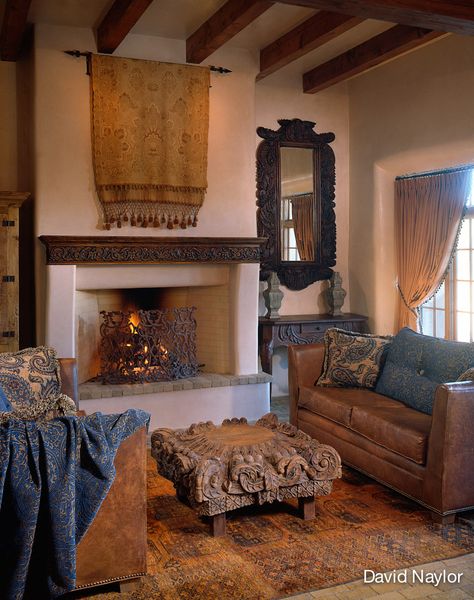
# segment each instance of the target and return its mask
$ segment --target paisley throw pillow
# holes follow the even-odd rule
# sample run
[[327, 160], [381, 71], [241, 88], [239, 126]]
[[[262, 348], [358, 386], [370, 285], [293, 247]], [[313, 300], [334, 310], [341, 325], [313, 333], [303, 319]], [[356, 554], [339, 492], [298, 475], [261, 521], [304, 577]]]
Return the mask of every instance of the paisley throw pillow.
[[458, 377], [457, 381], [474, 381], [474, 367], [471, 367], [465, 371]]
[[336, 328], [331, 328], [326, 331], [324, 339], [325, 347], [325, 355], [323, 373], [315, 384], [322, 386], [353, 387], [374, 388], [388, 348], [392, 340], [392, 336], [380, 336], [347, 331]]
[[34, 403], [39, 402], [47, 398], [59, 396], [61, 386], [59, 364], [54, 348], [38, 347], [36, 348], [28, 348], [15, 353], [0, 353], [0, 386], [14, 410], [23, 409]]

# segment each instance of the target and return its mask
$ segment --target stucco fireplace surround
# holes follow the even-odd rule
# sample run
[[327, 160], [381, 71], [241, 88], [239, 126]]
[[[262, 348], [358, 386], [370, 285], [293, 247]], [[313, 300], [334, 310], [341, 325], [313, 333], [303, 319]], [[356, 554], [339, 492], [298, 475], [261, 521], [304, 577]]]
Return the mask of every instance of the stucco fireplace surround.
[[[104, 236], [90, 237], [40, 236], [46, 248], [46, 343], [56, 348], [58, 355], [78, 359], [80, 407], [89, 413], [96, 411], [111, 413], [131, 407], [143, 408], [152, 414], [151, 427], [187, 427], [193, 422], [245, 416], [249, 420], [257, 419], [269, 410], [269, 376], [258, 372], [257, 344], [260, 238], [134, 237]], [[160, 293], [167, 304], [186, 301], [196, 306], [198, 362], [206, 364], [196, 377], [169, 382], [105, 385], [89, 380], [98, 374], [99, 314], [101, 307], [109, 310], [127, 290], [145, 289]]]

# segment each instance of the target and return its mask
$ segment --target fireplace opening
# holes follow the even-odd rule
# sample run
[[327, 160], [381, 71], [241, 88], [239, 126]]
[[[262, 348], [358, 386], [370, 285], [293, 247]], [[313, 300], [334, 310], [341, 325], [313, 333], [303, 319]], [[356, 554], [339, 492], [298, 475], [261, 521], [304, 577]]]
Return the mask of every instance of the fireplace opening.
[[[225, 282], [219, 285], [171, 286], [166, 287], [93, 289], [76, 291], [76, 354], [78, 362], [78, 383], [93, 382], [105, 382], [109, 385], [113, 385], [112, 381], [127, 383], [141, 383], [156, 381], [160, 382], [191, 378], [202, 373], [224, 374], [233, 372], [232, 338], [231, 333], [232, 323], [230, 293], [230, 286]], [[154, 336], [159, 314], [152, 311], [163, 311], [160, 323], [167, 333], [161, 332], [157, 338], [163, 340], [152, 353], [154, 365], [145, 354], [150, 354], [150, 336]], [[103, 346], [109, 346], [109, 358], [112, 368], [103, 368]], [[104, 330], [116, 333], [106, 342], [102, 341]], [[148, 310], [149, 315], [138, 328], [139, 314], [146, 315]], [[140, 358], [149, 362], [141, 365], [137, 364]], [[103, 320], [105, 313], [111, 313], [107, 321]], [[151, 372], [163, 370], [162, 376]], [[170, 323], [174, 318], [177, 322], [173, 328]], [[180, 352], [184, 348], [184, 357]], [[183, 365], [177, 363], [177, 357]]]
[[144, 383], [174, 380], [196, 376], [199, 366], [196, 359], [196, 321], [194, 317], [195, 307], [176, 307], [172, 308], [129, 311], [101, 311], [102, 322], [100, 326], [100, 337], [99, 352], [101, 369], [98, 378], [103, 384]]

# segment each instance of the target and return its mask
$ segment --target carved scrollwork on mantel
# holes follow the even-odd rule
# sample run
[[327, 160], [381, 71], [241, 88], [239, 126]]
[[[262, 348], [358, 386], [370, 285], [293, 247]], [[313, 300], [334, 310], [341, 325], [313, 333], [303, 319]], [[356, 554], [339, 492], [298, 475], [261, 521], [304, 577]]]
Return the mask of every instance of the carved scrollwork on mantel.
[[47, 264], [100, 264], [115, 263], [119, 264], [188, 263], [198, 262], [203, 263], [258, 263], [260, 259], [260, 248], [266, 240], [262, 238], [210, 238], [182, 237], [94, 236], [40, 236], [41, 242], [45, 245]]
[[[336, 224], [334, 207], [335, 203], [335, 159], [333, 149], [328, 145], [336, 138], [333, 133], [318, 133], [314, 132], [315, 122], [297, 119], [279, 119], [279, 130], [258, 127], [257, 133], [263, 140], [257, 149], [257, 234], [268, 239], [262, 250], [260, 276], [261, 280], [266, 280], [272, 271], [277, 273], [281, 283], [292, 290], [301, 290], [316, 281], [330, 278], [333, 272], [331, 268], [336, 264]], [[281, 257], [280, 214], [281, 185], [280, 180], [280, 150], [282, 146], [309, 148], [314, 149], [314, 189], [316, 193], [314, 240], [315, 255], [312, 261], [283, 261]]]

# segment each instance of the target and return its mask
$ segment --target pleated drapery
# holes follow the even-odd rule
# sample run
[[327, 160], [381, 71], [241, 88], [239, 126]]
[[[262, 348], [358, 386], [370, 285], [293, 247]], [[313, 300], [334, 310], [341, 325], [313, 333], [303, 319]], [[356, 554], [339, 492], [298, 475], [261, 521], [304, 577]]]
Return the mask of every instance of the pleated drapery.
[[291, 198], [293, 224], [295, 233], [296, 244], [301, 261], [314, 261], [314, 212], [313, 208], [314, 198], [312, 193], [295, 196]]
[[395, 217], [398, 271], [399, 309], [398, 328], [408, 326], [417, 331], [419, 307], [433, 295], [443, 281], [453, 252], [471, 182], [472, 172], [468, 170], [456, 171], [396, 180], [395, 185]]

